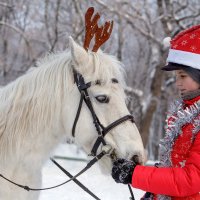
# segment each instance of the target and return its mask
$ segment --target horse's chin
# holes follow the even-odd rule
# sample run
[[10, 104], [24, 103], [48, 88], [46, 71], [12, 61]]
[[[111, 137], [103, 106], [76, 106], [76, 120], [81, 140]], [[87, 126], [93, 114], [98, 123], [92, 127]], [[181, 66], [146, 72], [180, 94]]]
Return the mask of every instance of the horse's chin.
[[98, 161], [99, 166], [102, 173], [106, 175], [110, 175], [111, 173], [112, 166], [112, 162], [110, 158], [108, 156], [104, 156], [101, 160]]

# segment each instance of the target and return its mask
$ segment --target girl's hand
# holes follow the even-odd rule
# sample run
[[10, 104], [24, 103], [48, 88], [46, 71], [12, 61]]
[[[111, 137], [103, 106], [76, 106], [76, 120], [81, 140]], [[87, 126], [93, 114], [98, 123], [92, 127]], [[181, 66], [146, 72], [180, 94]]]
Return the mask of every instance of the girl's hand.
[[112, 176], [114, 180], [118, 183], [128, 184], [132, 182], [132, 176], [134, 169], [136, 165], [133, 161], [129, 161], [124, 159], [116, 159], [118, 160], [114, 161], [112, 171]]

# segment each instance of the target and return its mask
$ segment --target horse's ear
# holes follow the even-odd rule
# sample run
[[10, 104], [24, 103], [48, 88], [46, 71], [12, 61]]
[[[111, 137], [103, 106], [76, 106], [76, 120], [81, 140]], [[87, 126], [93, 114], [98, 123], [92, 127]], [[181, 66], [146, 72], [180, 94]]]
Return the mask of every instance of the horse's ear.
[[73, 64], [74, 62], [74, 67], [75, 67], [77, 71], [81, 72], [82, 71], [81, 68], [86, 67], [88, 62], [89, 57], [87, 51], [82, 47], [75, 42], [71, 36], [69, 38], [69, 44], [71, 52], [72, 60]]

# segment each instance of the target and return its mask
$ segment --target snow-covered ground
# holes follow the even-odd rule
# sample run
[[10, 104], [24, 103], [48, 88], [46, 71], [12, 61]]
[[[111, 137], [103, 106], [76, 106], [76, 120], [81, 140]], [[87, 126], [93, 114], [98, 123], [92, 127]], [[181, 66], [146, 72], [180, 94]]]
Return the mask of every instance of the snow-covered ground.
[[[111, 176], [107, 176], [102, 174], [98, 166], [96, 164], [86, 172], [77, 179], [82, 183], [98, 197], [102, 200], [129, 200], [130, 194], [127, 186], [120, 184], [115, 183]], [[70, 182], [58, 188], [41, 192], [39, 200], [93, 200], [94, 198], [89, 195], [73, 182]], [[47, 187], [55, 185], [64, 182], [69, 178], [61, 171], [49, 160], [43, 168], [43, 187]], [[55, 155], [87, 159], [87, 156], [73, 144], [69, 145], [70, 144], [61, 144], [55, 152]], [[71, 161], [69, 160], [57, 159], [57, 162], [60, 164], [73, 175], [80, 171], [85, 165], [86, 167], [86, 162], [80, 161]], [[133, 189], [134, 195], [136, 200], [139, 200], [144, 193], [144, 191]]]

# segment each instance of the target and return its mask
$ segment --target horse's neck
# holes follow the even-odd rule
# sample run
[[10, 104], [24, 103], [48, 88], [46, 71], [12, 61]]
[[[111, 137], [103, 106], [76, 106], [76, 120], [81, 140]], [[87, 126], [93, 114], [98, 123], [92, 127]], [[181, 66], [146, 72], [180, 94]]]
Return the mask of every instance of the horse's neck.
[[[34, 152], [33, 154], [43, 155], [47, 154], [60, 142], [63, 137], [65, 133], [62, 124], [62, 115], [61, 117], [63, 102], [63, 93], [68, 91], [63, 91], [57, 83], [56, 87], [60, 89], [60, 91], [56, 90], [55, 86], [50, 83], [45, 83], [39, 87], [44, 87], [44, 90], [29, 91], [28, 90], [25, 85], [22, 84], [22, 86], [18, 85], [18, 89], [14, 89], [15, 85], [11, 90], [12, 85], [8, 86], [2, 94], [2, 99], [0, 99], [3, 105], [0, 109], [3, 112], [0, 112], [0, 152], [5, 152], [12, 154], [14, 153], [19, 155], [29, 153], [30, 157], [32, 152]], [[6, 94], [9, 98], [6, 104]], [[20, 80], [18, 80], [18, 84], [20, 84]], [[27, 93], [32, 93], [32, 96]]]

